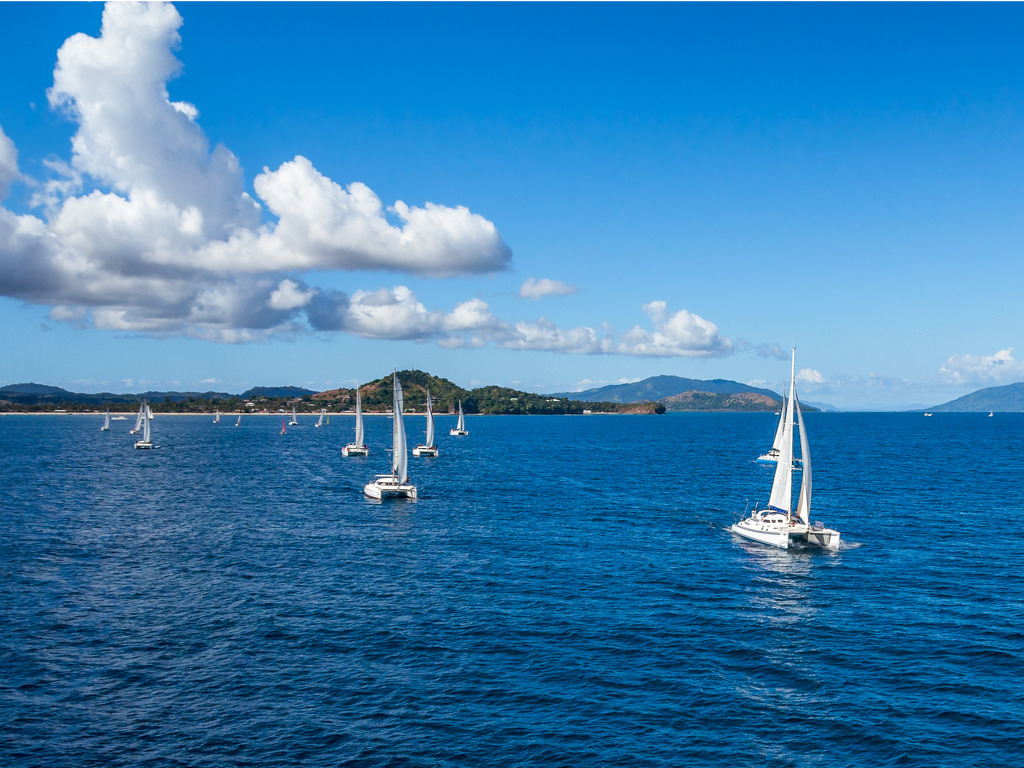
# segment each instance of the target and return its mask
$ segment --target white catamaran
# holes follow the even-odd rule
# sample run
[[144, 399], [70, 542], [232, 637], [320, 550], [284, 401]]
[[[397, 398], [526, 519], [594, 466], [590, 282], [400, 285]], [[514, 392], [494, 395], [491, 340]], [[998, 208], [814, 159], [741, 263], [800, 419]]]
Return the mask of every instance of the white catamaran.
[[461, 401], [460, 399], [458, 407], [458, 418], [457, 425], [454, 429], [450, 429], [450, 436], [464, 436], [469, 434], [465, 427], [465, 419], [462, 407]]
[[361, 402], [359, 389], [357, 387], [356, 395], [355, 441], [348, 444], [342, 449], [342, 456], [364, 456], [368, 455], [368, 449], [364, 442], [364, 431], [362, 414], [361, 409]]
[[213, 423], [218, 424], [221, 422], [219, 409], [217, 409], [216, 412], [215, 419], [214, 417]]
[[411, 484], [408, 472], [408, 461], [406, 439], [402, 414], [403, 399], [401, 387], [395, 374], [393, 380], [394, 396], [392, 470], [390, 474], [378, 475], [375, 481], [364, 486], [364, 495], [376, 499], [395, 498], [417, 499], [417, 487]]
[[151, 426], [150, 422], [152, 417], [149, 408], [148, 403], [144, 403], [143, 408], [139, 413], [150, 414], [147, 418], [144, 414], [141, 423], [142, 437], [134, 443], [134, 448], [139, 449], [152, 449], [154, 446], [151, 440]]
[[[791, 540], [796, 539], [831, 549], [838, 549], [840, 545], [840, 533], [816, 521], [812, 526], [809, 521], [812, 490], [811, 459], [804, 421], [795, 389], [795, 353], [794, 349], [789, 392], [789, 407], [785, 412], [783, 431], [768, 508], [761, 510], [755, 509], [749, 517], [733, 525], [732, 532], [747, 539], [781, 548], [788, 548]], [[792, 505], [793, 453], [794, 421], [798, 425], [800, 440], [803, 469], [799, 498], [795, 514]]]
[[418, 457], [429, 456], [438, 456], [438, 450], [434, 442], [434, 435], [435, 431], [429, 389], [427, 389], [426, 400], [426, 428], [425, 443], [419, 445], [412, 451], [413, 455]]

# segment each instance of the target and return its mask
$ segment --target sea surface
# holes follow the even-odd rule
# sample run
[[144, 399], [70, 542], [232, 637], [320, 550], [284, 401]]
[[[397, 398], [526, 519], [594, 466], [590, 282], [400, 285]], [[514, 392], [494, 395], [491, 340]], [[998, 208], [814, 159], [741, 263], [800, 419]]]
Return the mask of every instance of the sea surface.
[[[228, 766], [1024, 766], [1024, 578], [1020, 561], [1024, 507], [1024, 414], [810, 414], [806, 415], [816, 481], [812, 517], [843, 532], [841, 551], [777, 550], [736, 539], [727, 528], [756, 502], [766, 503], [773, 470], [753, 462], [770, 444], [778, 418], [770, 414], [671, 414], [663, 416], [467, 417], [468, 438], [448, 437], [454, 417], [438, 417], [440, 457], [409, 460], [420, 500], [377, 503], [362, 496], [362, 485], [390, 467], [388, 417], [367, 417], [367, 458], [342, 458], [340, 448], [352, 438], [352, 417], [336, 415], [320, 430], [307, 415], [281, 435], [280, 417], [222, 418], [156, 415], [153, 451], [134, 450], [127, 420], [101, 433], [101, 416], [0, 416], [0, 767]], [[423, 437], [423, 416], [405, 417], [411, 442]]]

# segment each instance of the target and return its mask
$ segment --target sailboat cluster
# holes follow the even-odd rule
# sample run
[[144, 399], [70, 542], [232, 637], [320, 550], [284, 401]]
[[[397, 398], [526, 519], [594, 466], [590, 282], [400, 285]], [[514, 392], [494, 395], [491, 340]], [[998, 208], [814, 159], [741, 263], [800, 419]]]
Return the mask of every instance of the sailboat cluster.
[[[772, 450], [758, 458], [759, 462], [776, 462], [776, 468], [767, 508], [759, 510], [755, 507], [750, 516], [734, 524], [731, 528], [732, 532], [746, 539], [785, 549], [794, 539], [831, 549], [838, 549], [840, 545], [840, 532], [825, 527], [821, 522], [809, 523], [812, 491], [812, 471], [809, 445], [803, 416], [795, 388], [795, 349], [791, 366], [791, 377], [788, 398], [784, 400], [782, 413]], [[795, 510], [792, 503], [793, 489], [793, 474], [796, 469], [802, 470], [799, 498]], [[800, 434], [801, 460], [797, 462], [794, 456], [794, 425]]]

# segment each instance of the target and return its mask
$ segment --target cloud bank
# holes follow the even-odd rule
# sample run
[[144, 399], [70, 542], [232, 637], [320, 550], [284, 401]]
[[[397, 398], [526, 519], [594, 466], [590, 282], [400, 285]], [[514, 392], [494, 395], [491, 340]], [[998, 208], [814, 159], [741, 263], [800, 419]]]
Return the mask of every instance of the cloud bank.
[[938, 371], [938, 378], [945, 383], [958, 386], [988, 386], [1015, 382], [1024, 379], [1024, 361], [1017, 361], [1012, 355], [1012, 348], [1006, 348], [991, 355], [983, 356], [968, 354], [954, 355], [948, 358]]
[[[545, 319], [505, 323], [480, 298], [461, 301], [448, 311], [427, 308], [408, 287], [401, 285], [346, 291], [310, 285], [308, 273], [387, 271], [436, 279], [507, 271], [512, 253], [491, 221], [461, 205], [385, 203], [363, 182], [342, 185], [322, 174], [307, 157], [297, 156], [274, 169], [265, 167], [254, 177], [250, 194], [237, 157], [226, 147], [212, 144], [200, 126], [201, 110], [192, 103], [170, 100], [167, 84], [182, 71], [176, 55], [182, 18], [172, 4], [116, 2], [105, 5], [100, 36], [74, 34], [59, 49], [48, 104], [76, 125], [68, 160], [47, 159], [48, 179], [26, 179], [18, 171], [18, 149], [0, 126], [0, 204], [15, 184], [28, 184], [32, 192], [30, 214], [0, 205], [0, 295], [50, 307], [49, 320], [75, 326], [162, 336], [181, 335], [227, 343], [253, 342], [288, 334], [342, 332], [375, 339], [433, 341], [446, 348], [494, 345], [505, 349], [664, 357], [714, 357], [732, 353], [733, 344], [713, 323], [683, 309], [671, 313], [661, 300], [643, 306], [652, 328], [637, 326], [621, 334], [606, 326], [562, 328]], [[530, 299], [575, 293], [575, 286], [546, 278], [528, 278], [518, 294]]]

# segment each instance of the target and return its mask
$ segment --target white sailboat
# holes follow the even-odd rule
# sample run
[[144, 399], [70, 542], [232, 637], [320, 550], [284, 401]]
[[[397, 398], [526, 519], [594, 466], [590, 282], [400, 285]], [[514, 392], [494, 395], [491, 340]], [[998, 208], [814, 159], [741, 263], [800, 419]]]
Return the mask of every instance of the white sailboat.
[[294, 404], [292, 410], [292, 415], [291, 419], [288, 423], [289, 426], [296, 426], [298, 425], [296, 412]]
[[315, 425], [316, 428], [320, 428], [323, 425], [326, 412], [326, 408], [322, 408], [319, 418]]
[[[150, 418], [143, 417], [141, 421], [142, 435], [141, 439], [137, 440], [134, 445], [134, 448], [139, 449], [152, 449], [154, 446], [151, 440], [151, 429]], [[144, 408], [148, 411], [148, 403], [144, 404]]]
[[153, 420], [154, 416], [149, 403], [145, 400], [145, 405], [146, 419]]
[[140, 407], [134, 427], [130, 430], [130, 434], [137, 434], [141, 431], [143, 422], [146, 420], [146, 404], [144, 400], [140, 405]]
[[425, 443], [417, 446], [413, 451], [413, 455], [418, 457], [431, 456], [437, 457], [439, 451], [434, 443], [434, 436], [435, 430], [430, 397], [429, 389], [427, 389], [426, 400], [426, 428]]
[[361, 408], [360, 389], [356, 388], [356, 409], [355, 432], [355, 441], [346, 445], [342, 450], [342, 456], [364, 456], [368, 455], [368, 449], [364, 442], [364, 429]]
[[411, 484], [408, 472], [408, 461], [406, 439], [402, 414], [403, 397], [400, 384], [395, 373], [393, 380], [394, 395], [392, 470], [390, 474], [378, 475], [375, 481], [364, 486], [364, 495], [376, 499], [393, 498], [417, 499], [417, 487]]
[[462, 407], [461, 401], [460, 399], [458, 407], [458, 418], [457, 425], [454, 429], [450, 429], [450, 436], [464, 436], [469, 434], [465, 427], [465, 419]]
[[[812, 475], [810, 453], [804, 421], [795, 390], [795, 353], [794, 349], [789, 394], [790, 407], [786, 412], [774, 479], [767, 509], [759, 510], [755, 509], [749, 517], [733, 525], [732, 532], [747, 539], [781, 548], [788, 548], [792, 539], [797, 539], [832, 549], [838, 549], [840, 545], [840, 532], [826, 528], [819, 522], [810, 525], [810, 511], [812, 488]], [[798, 426], [803, 464], [803, 472], [798, 503], [794, 514], [792, 500], [794, 421]]]
[[221, 422], [219, 410], [218, 408], [216, 411], [215, 419], [214, 417], [213, 423], [218, 424]]
[[107, 409], [103, 425], [101, 427], [101, 431], [108, 431], [110, 428], [110, 423], [111, 419], [109, 409]]
[[236, 427], [240, 426], [241, 420], [241, 414], [239, 414], [235, 425]]
[[[767, 452], [759, 456], [756, 461], [760, 463], [777, 463], [780, 453], [780, 449], [783, 438], [784, 427], [787, 417], [787, 411], [791, 409], [791, 400], [787, 400], [786, 396], [783, 394], [782, 403], [782, 409], [779, 422], [773, 442], [772, 448]], [[800, 460], [793, 457], [793, 464], [794, 468], [800, 468]]]

